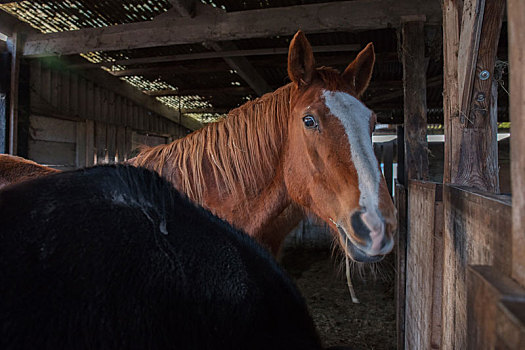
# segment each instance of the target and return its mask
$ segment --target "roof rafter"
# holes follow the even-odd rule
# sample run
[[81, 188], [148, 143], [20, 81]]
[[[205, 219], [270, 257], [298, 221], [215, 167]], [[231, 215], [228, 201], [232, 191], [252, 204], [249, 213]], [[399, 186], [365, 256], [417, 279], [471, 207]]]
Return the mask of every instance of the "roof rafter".
[[430, 2], [423, 0], [357, 0], [326, 3], [224, 13], [219, 11], [209, 12], [202, 3], [197, 3], [197, 14], [194, 18], [184, 17], [175, 18], [167, 17], [149, 22], [125, 24], [102, 28], [94, 28], [58, 33], [28, 35], [24, 50], [24, 56], [68, 55], [96, 51], [120, 50], [214, 41], [222, 41], [283, 35], [293, 35], [299, 28], [308, 33], [317, 33], [341, 31], [349, 31], [386, 28], [399, 25], [401, 16], [425, 14], [428, 23], [441, 23], [441, 10], [439, 2]]

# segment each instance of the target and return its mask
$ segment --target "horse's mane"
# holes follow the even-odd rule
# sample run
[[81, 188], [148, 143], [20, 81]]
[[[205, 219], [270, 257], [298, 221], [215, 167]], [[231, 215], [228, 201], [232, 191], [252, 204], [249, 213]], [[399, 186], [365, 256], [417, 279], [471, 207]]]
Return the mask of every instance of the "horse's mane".
[[[290, 101], [293, 84], [290, 83], [272, 92], [230, 111], [228, 116], [170, 144], [143, 149], [132, 162], [136, 166], [143, 166], [156, 171], [170, 181], [197, 203], [203, 204], [203, 194], [206, 190], [205, 173], [212, 173], [220, 196], [231, 194], [242, 195], [247, 198], [257, 195], [256, 191], [265, 180], [273, 178], [275, 166], [287, 128], [287, 119], [289, 115]], [[316, 78], [322, 81], [324, 88], [333, 90], [344, 82], [338, 71], [327, 66], [316, 69]]]
[[228, 117], [207, 126], [185, 137], [169, 144], [143, 149], [133, 161], [134, 165], [153, 169], [173, 183], [193, 200], [201, 204], [207, 187], [204, 174], [212, 172], [219, 195], [240, 194], [249, 197], [256, 195], [257, 188], [267, 179], [273, 178], [272, 174], [276, 171], [275, 166], [284, 137], [289, 109], [292, 84], [288, 84], [271, 93], [266, 94], [229, 112]]

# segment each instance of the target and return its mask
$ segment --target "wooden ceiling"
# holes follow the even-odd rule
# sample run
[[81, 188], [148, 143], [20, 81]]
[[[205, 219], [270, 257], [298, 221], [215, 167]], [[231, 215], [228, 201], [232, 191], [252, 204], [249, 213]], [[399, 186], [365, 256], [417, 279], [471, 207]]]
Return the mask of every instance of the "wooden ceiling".
[[[23, 55], [28, 58], [58, 56], [66, 60], [75, 69], [98, 71], [102, 68], [115, 78], [124, 79], [154, 99], [158, 99], [176, 111], [205, 122], [241, 104], [287, 83], [286, 64], [287, 47], [294, 33], [299, 29], [306, 32], [315, 52], [317, 64], [343, 69], [368, 42], [374, 42], [377, 54], [377, 62], [371, 85], [364, 98], [369, 107], [377, 111], [382, 123], [402, 123], [403, 110], [402, 68], [398, 53], [398, 35], [396, 29], [404, 19], [426, 17], [426, 53], [429, 60], [427, 73], [428, 103], [430, 123], [439, 123], [442, 119], [442, 108], [441, 9], [438, 1], [413, 0], [367, 0], [345, 1], [284, 0], [273, 1], [195, 0], [132, 0], [6, 1], [0, 0], [0, 7], [12, 16], [2, 13], [0, 32], [9, 33], [14, 27], [11, 22], [14, 18], [25, 20], [38, 29], [27, 34], [23, 48]], [[80, 53], [85, 59], [79, 60]]]

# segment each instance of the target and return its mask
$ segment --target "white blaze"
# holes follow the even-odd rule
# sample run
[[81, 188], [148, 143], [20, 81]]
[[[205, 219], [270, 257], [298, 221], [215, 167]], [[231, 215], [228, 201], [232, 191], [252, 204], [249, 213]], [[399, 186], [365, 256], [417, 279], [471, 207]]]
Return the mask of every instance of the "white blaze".
[[372, 113], [366, 106], [357, 99], [349, 94], [337, 91], [336, 92], [323, 90], [323, 95], [326, 105], [330, 112], [334, 117], [338, 118], [344, 127], [350, 146], [352, 161], [356, 169], [358, 176], [360, 195], [359, 206], [367, 208], [367, 211], [377, 209], [379, 200], [378, 196], [379, 190], [380, 174], [374, 152], [371, 138], [369, 132]]

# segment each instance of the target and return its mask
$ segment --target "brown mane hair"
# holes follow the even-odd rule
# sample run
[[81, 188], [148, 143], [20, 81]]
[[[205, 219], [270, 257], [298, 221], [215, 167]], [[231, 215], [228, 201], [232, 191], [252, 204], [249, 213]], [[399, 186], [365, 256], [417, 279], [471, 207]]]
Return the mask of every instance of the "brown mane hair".
[[[257, 195], [256, 191], [264, 180], [273, 178], [270, 174], [275, 173], [275, 167], [285, 135], [290, 107], [290, 100], [293, 84], [288, 84], [273, 92], [268, 93], [229, 112], [227, 117], [170, 144], [143, 149], [132, 162], [134, 165], [150, 168], [174, 183], [178, 189], [186, 193], [190, 198], [198, 203], [203, 205], [203, 194], [207, 189], [204, 172], [212, 172], [218, 193], [222, 197], [232, 194], [249, 198]], [[335, 69], [323, 67], [316, 70], [316, 76], [321, 79], [328, 89], [335, 89], [342, 79], [339, 72]], [[173, 171], [174, 166], [179, 171]]]
[[[253, 101], [247, 103], [229, 112], [228, 117], [214, 123], [170, 144], [144, 149], [133, 161], [133, 165], [146, 167], [156, 171], [167, 178], [197, 203], [202, 204], [203, 194], [207, 187], [204, 175], [206, 171], [213, 173], [218, 192], [222, 196], [241, 192], [246, 198], [256, 195], [256, 187], [271, 173], [275, 172], [275, 166], [284, 136], [289, 109], [290, 92], [292, 85], [288, 84]], [[165, 171], [168, 162], [180, 171]]]

